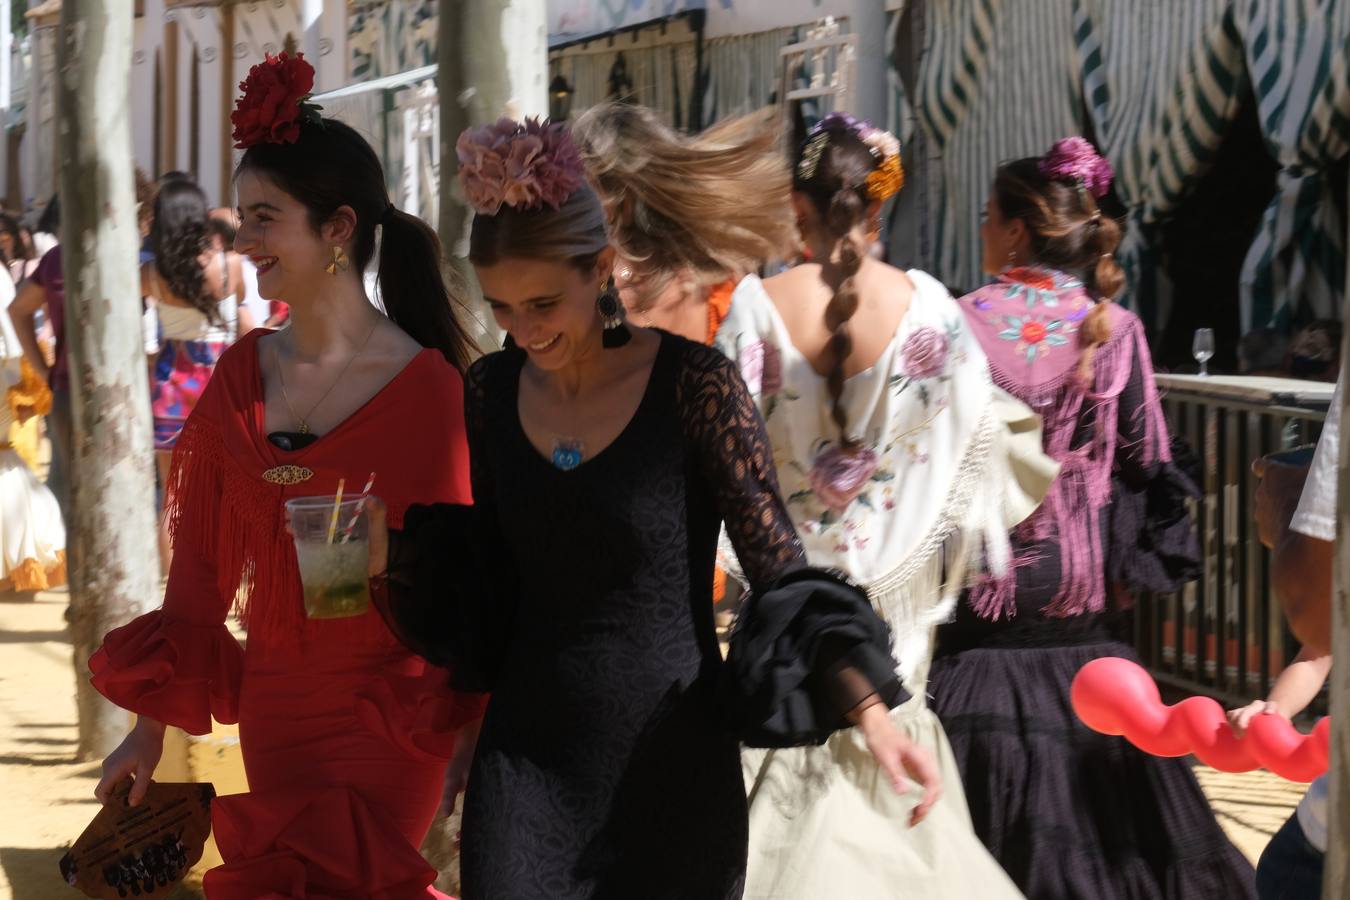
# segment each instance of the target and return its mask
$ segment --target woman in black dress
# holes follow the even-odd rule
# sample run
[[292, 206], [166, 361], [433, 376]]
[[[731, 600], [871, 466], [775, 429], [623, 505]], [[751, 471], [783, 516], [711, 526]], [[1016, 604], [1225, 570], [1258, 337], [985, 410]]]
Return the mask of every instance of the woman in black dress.
[[1142, 322], [1110, 301], [1123, 287], [1125, 277], [1114, 258], [1121, 232], [1096, 204], [1109, 187], [1110, 168], [1081, 137], [1059, 142], [1046, 156], [1007, 162], [996, 173], [982, 228], [985, 269], [997, 279], [959, 301], [968, 324], [987, 355], [993, 381], [1042, 416], [1044, 451], [1062, 466], [1042, 506], [1012, 532], [1015, 569], [1002, 579], [990, 578], [966, 594], [953, 622], [941, 627], [929, 682], [933, 703], [956, 755], [976, 832], [1030, 900], [1176, 900], [1253, 897], [1254, 871], [1224, 834], [1186, 761], [1147, 755], [1120, 738], [1090, 731], [1074, 714], [1070, 691], [1073, 678], [1086, 663], [1102, 657], [1137, 657], [1118, 637], [1120, 613], [1130, 602], [1126, 587], [1185, 554], [1190, 522], [1174, 506], [1170, 529], [1151, 508], [1159, 531], [1129, 524], [1129, 506], [1143, 519], [1140, 492], [1164, 489], [1177, 473]]
[[[403, 532], [392, 535], [388, 573], [376, 580], [378, 601], [406, 641], [432, 660], [453, 664], [459, 686], [493, 691], [469, 780], [463, 828], [463, 881], [465, 898], [739, 898], [746, 859], [747, 822], [737, 740], [778, 745], [820, 742], [832, 731], [856, 722], [896, 790], [907, 790], [906, 769], [926, 787], [920, 814], [936, 799], [938, 786], [931, 759], [892, 726], [885, 710], [904, 699], [884, 629], [861, 590], [808, 567], [777, 487], [764, 426], [734, 366], [715, 350], [663, 332], [627, 328], [607, 277], [613, 262], [599, 199], [582, 180], [579, 158], [561, 126], [501, 122], [459, 140], [460, 180], [476, 209], [469, 253], [496, 321], [509, 335], [507, 349], [478, 360], [466, 378], [466, 410], [475, 505], [409, 511]], [[711, 591], [718, 530], [724, 520], [756, 591], [724, 664], [714, 630]]]

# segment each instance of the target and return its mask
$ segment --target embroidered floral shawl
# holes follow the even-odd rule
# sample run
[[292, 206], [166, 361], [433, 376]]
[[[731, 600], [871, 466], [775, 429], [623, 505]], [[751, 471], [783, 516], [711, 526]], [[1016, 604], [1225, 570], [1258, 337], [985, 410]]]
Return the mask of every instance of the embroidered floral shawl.
[[1002, 443], [1006, 430], [980, 347], [973, 338], [956, 303], [941, 284], [923, 272], [910, 271], [915, 288], [910, 308], [893, 338], [872, 367], [848, 379], [842, 395], [852, 434], [863, 441], [858, 453], [846, 453], [838, 443], [826, 382], [794, 347], [785, 324], [756, 276], [740, 281], [716, 345], [737, 362], [765, 420], [774, 449], [781, 488], [812, 565], [840, 569], [865, 586], [873, 602], [891, 626], [902, 674], [907, 680], [927, 657], [930, 627], [950, 618], [970, 554], [982, 551], [996, 570], [1003, 571], [1010, 557], [1007, 529], [1030, 511], [1036, 500], [1013, 502], [1008, 495], [1021, 491]]
[[[1062, 466], [1042, 507], [1015, 530], [1014, 539], [1023, 546], [1054, 540], [1059, 548], [1062, 570], [1060, 591], [1043, 611], [1048, 615], [1065, 616], [1103, 610], [1106, 603], [1101, 514], [1110, 497], [1110, 477], [1118, 452], [1131, 453], [1142, 467], [1171, 460], [1168, 436], [1143, 327], [1136, 316], [1114, 305], [1109, 310], [1112, 337], [1094, 353], [1091, 384], [1084, 384], [1078, 373], [1081, 355], [1079, 327], [1095, 303], [1079, 280], [1061, 272], [1029, 266], [1006, 271], [992, 284], [963, 297], [959, 304], [987, 356], [994, 383], [1029, 405], [1043, 419], [1045, 452]], [[1015, 614], [1014, 577], [1007, 573], [987, 579], [972, 595], [972, 604], [978, 614], [993, 619]], [[1135, 409], [1121, 410], [1120, 398], [1134, 372], [1138, 372], [1143, 402]], [[1140, 437], [1130, 446], [1122, 446], [1122, 415]], [[1014, 564], [1031, 560], [1034, 551], [1028, 549]]]

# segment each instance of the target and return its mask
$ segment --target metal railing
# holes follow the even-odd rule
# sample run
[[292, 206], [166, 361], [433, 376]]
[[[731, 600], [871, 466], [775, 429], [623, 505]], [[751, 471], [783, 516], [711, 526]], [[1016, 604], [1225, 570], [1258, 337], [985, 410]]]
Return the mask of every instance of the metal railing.
[[[1134, 614], [1135, 646], [1159, 682], [1193, 693], [1207, 694], [1234, 705], [1265, 696], [1275, 678], [1297, 651], [1272, 590], [1269, 553], [1259, 542], [1253, 515], [1257, 480], [1251, 471], [1251, 461], [1266, 454], [1315, 442], [1332, 395], [1333, 385], [1282, 379], [1159, 375], [1171, 432], [1188, 440], [1201, 462], [1202, 498], [1193, 504], [1204, 560], [1202, 577], [1176, 593], [1139, 595]], [[1308, 711], [1325, 712], [1325, 695]]]

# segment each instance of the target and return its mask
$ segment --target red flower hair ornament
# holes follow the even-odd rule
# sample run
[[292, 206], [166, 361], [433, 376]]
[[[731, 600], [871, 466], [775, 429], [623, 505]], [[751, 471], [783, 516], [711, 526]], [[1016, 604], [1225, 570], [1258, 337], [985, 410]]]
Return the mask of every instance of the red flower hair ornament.
[[266, 54], [264, 62], [252, 66], [247, 77], [239, 86], [242, 92], [231, 115], [235, 148], [244, 150], [261, 143], [295, 143], [299, 138], [302, 122], [321, 123], [321, 107], [308, 102], [314, 86], [315, 70], [299, 52], [293, 57], [284, 51], [276, 56]]

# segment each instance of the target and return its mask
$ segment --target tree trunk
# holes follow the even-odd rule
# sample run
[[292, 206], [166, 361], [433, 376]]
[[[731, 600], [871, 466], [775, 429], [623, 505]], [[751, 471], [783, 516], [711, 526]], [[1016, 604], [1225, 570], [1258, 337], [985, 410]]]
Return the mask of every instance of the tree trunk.
[[[1345, 440], [1344, 425], [1349, 421], [1350, 394], [1343, 386], [1337, 504], [1337, 544], [1335, 552], [1332, 634], [1333, 659], [1339, 661], [1331, 670], [1331, 716], [1332, 726], [1329, 768], [1331, 773], [1328, 848], [1323, 877], [1323, 900], [1342, 900], [1350, 880], [1350, 441]], [[1350, 322], [1350, 278], [1348, 280], [1343, 317]], [[1350, 359], [1350, 331], [1343, 338], [1342, 359]]]
[[133, 15], [133, 0], [64, 0], [58, 46], [59, 152], [61, 156], [62, 246], [65, 287], [65, 336], [71, 373], [73, 436], [73, 521], [68, 529], [71, 587], [68, 616], [71, 626], [79, 715], [79, 758], [99, 758], [116, 747], [127, 731], [129, 715], [106, 701], [88, 685], [87, 660], [107, 631], [128, 621], [153, 597], [158, 581], [147, 366], [142, 342], [137, 261], [139, 239], [133, 183], [129, 100]]
[[501, 336], [489, 312], [482, 303], [479, 288], [466, 258], [472, 211], [463, 200], [456, 177], [455, 144], [463, 128], [489, 123], [504, 115], [516, 118], [547, 115], [547, 14], [544, 0], [457, 0], [439, 3], [437, 88], [440, 103], [439, 172], [439, 233], [447, 256], [469, 286], [468, 304], [476, 321], [468, 324], [485, 351], [499, 347]]

